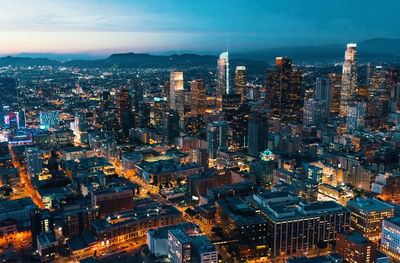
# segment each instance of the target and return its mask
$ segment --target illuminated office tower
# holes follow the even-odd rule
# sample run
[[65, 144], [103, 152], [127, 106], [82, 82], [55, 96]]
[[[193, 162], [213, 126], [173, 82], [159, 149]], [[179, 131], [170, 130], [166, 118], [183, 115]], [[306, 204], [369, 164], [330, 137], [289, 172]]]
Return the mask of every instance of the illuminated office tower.
[[168, 107], [167, 98], [165, 97], [154, 97], [153, 100], [151, 107], [150, 116], [150, 123], [153, 127], [160, 128], [162, 127], [163, 123], [163, 114], [168, 111]]
[[359, 102], [358, 104], [353, 106], [349, 106], [347, 112], [347, 121], [346, 123], [348, 132], [349, 131], [353, 131], [362, 129], [364, 127], [364, 123], [366, 114], [366, 103], [364, 102]]
[[206, 86], [204, 80], [200, 79], [196, 79], [191, 82], [190, 91], [191, 89], [191, 101], [192, 99], [191, 107], [191, 111], [192, 115], [205, 114], [206, 110]]
[[133, 106], [136, 112], [138, 112], [139, 102], [143, 100], [143, 84], [142, 80], [138, 77], [137, 77], [133, 79], [132, 84], [132, 92]]
[[331, 72], [328, 76], [331, 82], [331, 89], [330, 108], [330, 112], [331, 116], [334, 116], [339, 114], [340, 106], [340, 100], [341, 84], [341, 80], [342, 78], [340, 74], [332, 73]]
[[133, 128], [134, 126], [134, 117], [132, 112], [132, 108], [131, 95], [129, 89], [125, 87], [121, 87], [117, 92], [116, 97], [117, 101], [118, 117], [120, 131], [127, 137], [129, 134], [129, 129]]
[[26, 162], [28, 174], [31, 178], [36, 177], [43, 171], [43, 153], [39, 148], [35, 147], [31, 147], [26, 149]]
[[303, 124], [307, 126], [314, 126], [325, 122], [326, 120], [326, 102], [323, 100], [311, 98], [310, 99], [306, 99], [304, 102], [303, 115]]
[[170, 76], [170, 91], [169, 89], [170, 97], [170, 109], [173, 110], [177, 111], [181, 120], [183, 120], [184, 110], [184, 89], [183, 76], [183, 72], [171, 71]]
[[171, 111], [168, 111], [163, 114], [164, 124], [164, 134], [165, 140], [167, 144], [172, 145], [174, 142], [174, 138], [178, 136], [179, 136], [180, 132], [179, 125], [179, 116], [177, 112], [173, 110], [169, 110]]
[[246, 99], [246, 67], [244, 66], [238, 66], [236, 67], [235, 76], [235, 93], [240, 95], [241, 97], [241, 103], [243, 103]]
[[217, 150], [221, 149], [223, 150], [227, 149], [228, 143], [228, 123], [225, 121], [216, 121], [218, 122], [209, 123], [207, 129], [207, 138], [208, 146], [209, 158], [212, 159], [216, 159], [217, 154]]
[[330, 79], [326, 78], [318, 77], [316, 80], [316, 89], [315, 98], [321, 101], [324, 101], [325, 107], [325, 116], [328, 117], [330, 112], [331, 99], [331, 95], [332, 91], [331, 92], [332, 87], [332, 83]]
[[301, 70], [296, 69], [292, 70], [292, 61], [288, 58], [276, 57], [276, 66], [275, 71], [268, 71], [266, 75], [267, 79], [266, 83], [267, 93], [267, 98], [270, 106], [274, 111], [274, 115], [280, 118], [281, 122], [285, 123], [294, 122], [302, 122], [302, 114], [303, 100], [301, 84], [302, 76]]
[[372, 241], [377, 242], [381, 237], [382, 225], [382, 221], [385, 219], [392, 218], [394, 215], [394, 207], [391, 205], [373, 198], [363, 198], [359, 197], [348, 201], [346, 206], [351, 210], [351, 229], [356, 231]]
[[149, 128], [150, 124], [151, 107], [151, 103], [152, 102], [143, 100], [138, 102], [138, 123], [137, 121], [138, 125], [137, 126], [141, 128]]
[[390, 68], [386, 70], [386, 86], [390, 91], [390, 112], [394, 112], [398, 109], [397, 105], [399, 102], [399, 95], [400, 83], [398, 83], [398, 80], [399, 74], [398, 70], [391, 68]]
[[104, 111], [105, 110], [109, 110], [111, 107], [111, 95], [109, 91], [103, 91], [102, 94], [101, 101], [101, 105]]
[[248, 154], [254, 157], [258, 157], [260, 153], [266, 150], [267, 146], [268, 132], [268, 128], [267, 123], [268, 125], [266, 114], [262, 112], [254, 112], [250, 113], [248, 121]]
[[229, 75], [229, 54], [228, 52], [225, 52], [221, 53], [219, 58], [217, 62], [218, 71], [217, 74], [217, 88], [216, 92], [217, 102], [217, 109], [221, 111], [222, 109], [222, 96], [225, 94], [230, 94]]
[[60, 123], [59, 118], [59, 113], [54, 111], [50, 112], [40, 112], [40, 129], [48, 129], [59, 128]]
[[357, 44], [347, 44], [347, 49], [345, 53], [345, 60], [343, 64], [342, 75], [341, 91], [340, 106], [340, 110], [339, 112], [340, 116], [345, 117], [347, 114], [347, 110], [350, 105], [354, 103], [357, 99]]
[[382, 233], [380, 243], [381, 241], [381, 247], [380, 247], [384, 253], [392, 257], [397, 260], [400, 260], [400, 217], [394, 217], [396, 218], [387, 219], [383, 220], [382, 229]]
[[231, 122], [232, 134], [232, 148], [235, 150], [245, 149], [247, 147], [248, 143], [248, 135], [247, 137], [248, 129], [248, 119], [250, 112], [250, 107], [247, 102], [240, 105], [240, 106], [236, 111]]

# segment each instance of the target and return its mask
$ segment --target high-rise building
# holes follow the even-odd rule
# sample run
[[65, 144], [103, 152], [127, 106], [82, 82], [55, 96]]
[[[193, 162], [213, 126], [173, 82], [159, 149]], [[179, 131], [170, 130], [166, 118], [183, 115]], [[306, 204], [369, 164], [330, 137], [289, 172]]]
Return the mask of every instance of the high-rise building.
[[331, 72], [328, 76], [331, 82], [331, 90], [330, 109], [330, 115], [337, 115], [339, 114], [340, 106], [340, 100], [341, 94], [340, 96], [341, 88], [341, 82], [342, 78], [340, 74], [332, 73]]
[[326, 122], [326, 102], [323, 100], [311, 98], [310, 99], [306, 99], [304, 102], [303, 115], [303, 124], [307, 126], [312, 126], [320, 124]]
[[59, 117], [59, 112], [53, 111], [49, 111], [51, 112], [40, 112], [40, 129], [46, 129], [59, 128], [60, 124]]
[[302, 122], [302, 115], [303, 99], [301, 82], [302, 80], [302, 75], [301, 70], [297, 69], [292, 70], [292, 61], [288, 58], [276, 57], [276, 66], [275, 71], [268, 71], [266, 77], [267, 79], [266, 84], [268, 101], [270, 106], [274, 111], [274, 115], [280, 118], [282, 123], [297, 122]]
[[261, 152], [265, 151], [267, 147], [268, 133], [268, 121], [266, 115], [263, 111], [257, 112], [259, 111], [254, 111], [249, 115], [248, 124], [248, 154], [254, 157], [258, 157]]
[[170, 76], [170, 88], [169, 92], [170, 96], [170, 109], [173, 110], [177, 111], [181, 120], [183, 120], [184, 114], [184, 87], [183, 76], [183, 72], [171, 71]]
[[169, 110], [171, 111], [168, 111], [163, 114], [164, 124], [164, 135], [166, 143], [170, 145], [174, 143], [174, 138], [179, 136], [180, 132], [179, 125], [179, 116], [177, 112], [173, 110]]
[[315, 98], [321, 101], [324, 101], [325, 107], [325, 111], [326, 117], [328, 117], [330, 112], [331, 101], [332, 87], [332, 83], [330, 78], [326, 78], [318, 77], [316, 80], [316, 89]]
[[376, 244], [356, 232], [348, 232], [344, 233], [338, 233], [336, 244], [336, 252], [341, 255], [345, 262], [366, 262], [375, 263], [377, 256], [377, 248]]
[[30, 147], [26, 149], [27, 170], [30, 177], [37, 177], [43, 170], [43, 152], [37, 147]]
[[161, 128], [163, 124], [163, 114], [168, 111], [168, 107], [167, 98], [165, 97], [154, 97], [151, 106], [150, 118], [150, 122], [152, 126], [157, 128]]
[[248, 103], [244, 103], [240, 105], [240, 106], [236, 111], [231, 122], [232, 136], [232, 145], [233, 149], [245, 149], [248, 145], [248, 118], [251, 111], [250, 112], [250, 107]]
[[209, 158], [212, 159], [216, 159], [217, 155], [217, 150], [222, 149], [227, 149], [228, 143], [228, 123], [225, 121], [217, 121], [215, 122], [209, 123], [207, 127], [207, 138], [208, 146]]
[[191, 245], [190, 238], [183, 232], [179, 229], [170, 229], [172, 230], [168, 230], [168, 256], [170, 260], [171, 263], [188, 263], [192, 262], [191, 257]]
[[144, 94], [143, 87], [143, 82], [139, 77], [135, 77], [132, 82], [132, 91], [133, 107], [136, 112], [138, 111], [139, 102], [143, 100], [143, 92]]
[[260, 159], [254, 159], [250, 164], [250, 173], [254, 174], [259, 185], [265, 186], [272, 183], [273, 177], [273, 171], [275, 168], [275, 158], [271, 151], [267, 149], [268, 150], [266, 150], [260, 154]]
[[370, 198], [364, 198], [358, 197], [358, 198], [351, 200], [347, 202], [347, 206], [351, 211], [351, 229], [356, 231], [372, 241], [377, 242], [381, 238], [382, 222], [385, 219], [392, 218], [394, 214], [394, 207], [391, 205], [383, 202], [376, 199]]
[[224, 94], [222, 98], [222, 111], [224, 114], [224, 119], [230, 122], [232, 121], [236, 112], [241, 104], [241, 98], [239, 94]]
[[342, 75], [341, 91], [340, 108], [340, 113], [339, 111], [340, 116], [345, 117], [347, 114], [348, 107], [352, 104], [357, 100], [357, 44], [347, 44], [347, 49], [345, 53], [345, 60], [343, 64]]
[[383, 220], [382, 227], [382, 233], [380, 242], [381, 244], [380, 248], [384, 253], [397, 260], [400, 260], [400, 217], [394, 217], [396, 218], [392, 218]]
[[347, 126], [347, 130], [352, 131], [359, 130], [363, 128], [364, 126], [366, 111], [366, 103], [364, 102], [360, 102], [356, 104], [358, 105], [350, 106], [348, 107], [347, 114], [347, 120], [346, 124]]
[[148, 128], [150, 125], [151, 104], [151, 103], [152, 102], [143, 100], [138, 102], [138, 107], [137, 114], [138, 118], [137, 119], [138, 127], [143, 128]]
[[243, 103], [246, 99], [246, 67], [244, 66], [238, 66], [236, 67], [235, 76], [235, 93], [240, 95], [241, 99], [241, 103]]
[[129, 129], [133, 128], [134, 126], [134, 117], [132, 112], [132, 108], [131, 95], [129, 89], [125, 87], [118, 88], [116, 100], [117, 99], [118, 118], [120, 131], [127, 137], [129, 134]]
[[222, 110], [222, 96], [225, 94], [230, 94], [229, 73], [229, 54], [228, 52], [224, 52], [222, 53], [221, 53], [219, 58], [217, 62], [217, 69], [218, 67], [217, 76], [217, 88], [216, 92], [217, 102], [217, 108], [218, 110]]
[[196, 79], [191, 82], [190, 91], [191, 89], [191, 101], [192, 99], [191, 108], [192, 115], [205, 114], [206, 110], [206, 86], [204, 80], [200, 79]]

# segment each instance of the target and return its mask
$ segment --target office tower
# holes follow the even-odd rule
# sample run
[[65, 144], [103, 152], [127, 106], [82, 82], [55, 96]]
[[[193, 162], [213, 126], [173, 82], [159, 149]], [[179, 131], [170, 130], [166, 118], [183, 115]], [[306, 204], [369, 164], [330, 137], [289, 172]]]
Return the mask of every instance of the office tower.
[[167, 98], [167, 103], [169, 108], [170, 104], [170, 82], [169, 80], [165, 82], [163, 96]]
[[169, 110], [171, 111], [168, 111], [163, 114], [164, 124], [164, 135], [165, 141], [168, 145], [172, 145], [174, 142], [174, 138], [179, 136], [180, 135], [179, 124], [179, 120], [180, 122], [179, 116], [177, 112], [173, 110]]
[[376, 262], [377, 254], [377, 245], [363, 236], [356, 232], [347, 232], [343, 233], [339, 233], [337, 236], [336, 247], [336, 251], [344, 260], [344, 262], [368, 262], [372, 263]]
[[134, 117], [132, 111], [131, 97], [129, 89], [125, 87], [122, 87], [118, 89], [117, 94], [117, 103], [118, 115], [119, 127], [125, 137], [128, 137], [129, 133], [129, 129], [133, 128], [134, 126]]
[[370, 83], [370, 80], [372, 76], [374, 69], [374, 65], [371, 63], [367, 63], [366, 70], [366, 75], [365, 84], [367, 87]]
[[390, 108], [390, 99], [391, 91], [390, 87], [386, 87], [386, 73], [385, 69], [381, 66], [377, 66], [373, 68], [371, 76], [369, 80], [368, 97], [368, 105], [367, 110], [368, 116], [381, 117], [385, 117], [388, 112], [389, 112]]
[[230, 94], [229, 77], [229, 54], [228, 52], [224, 52], [222, 53], [221, 53], [219, 58], [217, 62], [217, 69], [218, 67], [217, 76], [217, 88], [216, 92], [217, 102], [217, 109], [221, 111], [222, 109], [222, 96], [225, 94]]
[[385, 219], [392, 218], [394, 214], [394, 207], [391, 205], [383, 202], [376, 199], [370, 198], [364, 198], [358, 197], [358, 198], [351, 200], [347, 202], [347, 206], [351, 211], [351, 229], [356, 231], [372, 241], [377, 242], [381, 238], [382, 222]]
[[26, 149], [27, 170], [30, 177], [35, 177], [42, 173], [43, 169], [43, 153], [39, 148], [35, 147], [31, 147]]
[[251, 156], [256, 157], [267, 148], [268, 132], [268, 121], [266, 115], [263, 111], [254, 111], [250, 113], [248, 121], [248, 154]]
[[250, 107], [248, 103], [244, 103], [240, 105], [240, 106], [236, 111], [231, 122], [232, 136], [232, 140], [231, 144], [233, 149], [237, 150], [241, 149], [245, 149], [248, 145], [248, 118], [251, 111]]
[[50, 112], [40, 112], [40, 129], [50, 129], [59, 128], [60, 124], [59, 117], [59, 113], [54, 111]]
[[[36, 237], [42, 233], [48, 232], [53, 230], [54, 226], [53, 227], [54, 222], [53, 218], [48, 209], [34, 209], [30, 211], [30, 222], [31, 226], [32, 240], [36, 240]], [[34, 247], [38, 243], [34, 242], [33, 242]]]
[[209, 123], [207, 127], [207, 138], [208, 146], [209, 158], [212, 159], [216, 159], [217, 155], [217, 150], [222, 149], [224, 150], [227, 149], [228, 143], [228, 123], [225, 121], [218, 121], [210, 123]]
[[246, 99], [246, 67], [244, 66], [238, 66], [236, 67], [235, 76], [235, 93], [240, 95], [241, 99], [241, 103], [243, 103]]
[[172, 230], [168, 230], [168, 259], [169, 257], [171, 263], [188, 263], [192, 262], [191, 257], [191, 243], [189, 237], [183, 232], [179, 229], [170, 229]]
[[184, 89], [183, 76], [183, 72], [171, 71], [170, 76], [170, 109], [173, 110], [177, 111], [181, 120], [183, 120], [184, 112]]
[[400, 260], [400, 217], [394, 217], [396, 218], [392, 218], [383, 220], [382, 227], [382, 233], [380, 243], [381, 244], [380, 248], [384, 253], [397, 260]]
[[135, 77], [132, 82], [132, 93], [133, 107], [136, 112], [140, 111], [139, 110], [138, 108], [139, 106], [139, 102], [143, 100], [143, 92], [144, 94], [143, 87], [143, 82], [140, 77]]
[[323, 100], [311, 98], [310, 99], [306, 99], [304, 102], [303, 115], [303, 124], [307, 126], [310, 126], [319, 125], [326, 122], [327, 118], [326, 113], [326, 102]]
[[296, 69], [292, 71], [292, 61], [288, 58], [276, 57], [276, 66], [275, 71], [267, 71], [266, 81], [267, 97], [270, 106], [274, 111], [274, 115], [280, 118], [282, 123], [298, 122], [302, 122], [302, 116], [303, 98], [301, 85], [302, 75], [301, 70]]
[[266, 186], [271, 184], [273, 179], [273, 171], [275, 167], [275, 158], [271, 151], [267, 149], [268, 150], [266, 150], [260, 154], [260, 159], [254, 159], [250, 164], [250, 173], [255, 175], [257, 183], [258, 184], [265, 187]]
[[341, 94], [340, 96], [341, 88], [341, 82], [342, 78], [340, 74], [332, 73], [331, 72], [328, 76], [331, 82], [331, 90], [330, 109], [330, 113], [331, 117], [332, 115], [334, 116], [339, 114], [340, 106], [340, 100]]
[[390, 104], [389, 111], [392, 112], [396, 112], [397, 108], [397, 104], [400, 100], [399, 99], [399, 90], [400, 86], [398, 82], [399, 73], [398, 70], [392, 68], [388, 68], [387, 70], [386, 68], [386, 82], [385, 80], [386, 89], [388, 89], [390, 93]]
[[190, 91], [191, 89], [191, 101], [192, 99], [191, 108], [191, 113], [194, 115], [202, 114], [201, 115], [205, 114], [206, 110], [206, 86], [204, 80], [200, 79], [196, 79], [191, 82]]
[[184, 129], [186, 134], [195, 136], [200, 137], [201, 135], [204, 131], [206, 127], [206, 126], [203, 115], [189, 115], [191, 116], [186, 116], [184, 119]]
[[19, 110], [17, 114], [18, 114], [18, 129], [21, 129], [26, 128], [26, 117], [25, 110], [23, 109], [21, 110]]
[[340, 106], [340, 110], [339, 112], [340, 116], [345, 117], [347, 114], [347, 110], [350, 105], [354, 103], [357, 99], [357, 44], [347, 44], [347, 49], [345, 53], [345, 60], [343, 64], [342, 75], [341, 91]]
[[316, 80], [316, 89], [315, 98], [321, 101], [324, 101], [325, 105], [325, 114], [327, 118], [330, 114], [330, 111], [331, 100], [332, 88], [332, 84], [331, 79], [327, 78], [318, 77]]
[[224, 114], [224, 119], [229, 122], [231, 122], [237, 110], [241, 104], [241, 96], [238, 94], [224, 94], [222, 98], [222, 111]]
[[150, 118], [150, 122], [152, 126], [157, 128], [161, 128], [163, 124], [163, 115], [168, 109], [169, 108], [166, 97], [154, 97], [151, 106]]
[[143, 101], [143, 100], [138, 102], [138, 111], [136, 112], [138, 119], [137, 117], [138, 123], [138, 127], [143, 128], [148, 128], [150, 125], [151, 104], [151, 102], [149, 101]]
[[105, 110], [109, 110], [111, 107], [111, 95], [109, 91], [103, 91], [102, 94], [101, 98], [102, 108]]
[[358, 105], [353, 106], [349, 106], [347, 112], [347, 123], [346, 123], [348, 132], [349, 131], [353, 131], [360, 130], [364, 127], [364, 123], [366, 114], [366, 103], [364, 102], [360, 102], [356, 104]]
[[191, 158], [192, 162], [197, 163], [204, 167], [204, 168], [208, 168], [208, 159], [209, 157], [208, 150], [204, 148], [192, 148], [190, 154], [190, 160]]

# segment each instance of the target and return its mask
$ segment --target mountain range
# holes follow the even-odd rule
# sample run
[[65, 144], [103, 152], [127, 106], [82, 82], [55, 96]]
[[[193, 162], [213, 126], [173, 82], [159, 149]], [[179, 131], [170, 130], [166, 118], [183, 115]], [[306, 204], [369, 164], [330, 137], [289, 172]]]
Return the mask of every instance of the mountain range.
[[[193, 65], [215, 65], [218, 57], [213, 55], [182, 54], [162, 55], [154, 55], [142, 53], [127, 53], [113, 54], [106, 58], [102, 58], [98, 56], [83, 54], [64, 54], [42, 53], [22, 53], [15, 56], [8, 56], [0, 58], [0, 66], [6, 66], [10, 65], [19, 66], [34, 66], [38, 65], [82, 67], [140, 67], [144, 68], [155, 67], [177, 67]], [[249, 63], [259, 65], [266, 65], [266, 61], [272, 64], [276, 56], [284, 56], [292, 58], [295, 63], [329, 63], [342, 62], [344, 58], [345, 44], [330, 44], [332, 45], [312, 46], [279, 47], [241, 53], [230, 52], [231, 63], [236, 64], [244, 64]], [[360, 63], [371, 62], [377, 62], [400, 63], [400, 39], [376, 38], [363, 41], [357, 43], [358, 55]]]

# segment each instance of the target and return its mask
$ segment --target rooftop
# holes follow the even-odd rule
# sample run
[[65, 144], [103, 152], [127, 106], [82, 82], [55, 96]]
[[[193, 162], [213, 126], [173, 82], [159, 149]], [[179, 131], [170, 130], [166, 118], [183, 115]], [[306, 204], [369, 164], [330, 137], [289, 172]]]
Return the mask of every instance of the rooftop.
[[353, 232], [344, 233], [340, 234], [348, 240], [354, 243], [355, 243], [360, 246], [364, 246], [364, 245], [369, 243], [372, 242], [368, 239], [359, 234], [358, 232], [352, 231]]
[[358, 198], [351, 200], [350, 199], [347, 203], [347, 207], [351, 208], [355, 208], [366, 212], [381, 211], [389, 210], [394, 208], [393, 206], [387, 203], [381, 201], [374, 198], [366, 198], [358, 197]]

